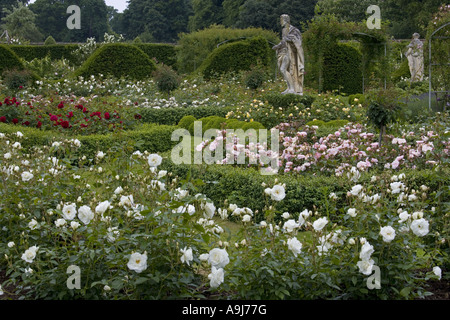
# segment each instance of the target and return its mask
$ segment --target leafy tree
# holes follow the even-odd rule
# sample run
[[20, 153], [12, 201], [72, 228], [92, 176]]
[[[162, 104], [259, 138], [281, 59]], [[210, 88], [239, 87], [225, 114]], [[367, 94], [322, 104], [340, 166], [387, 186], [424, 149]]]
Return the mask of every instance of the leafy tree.
[[6, 16], [6, 15], [3, 11], [3, 9], [10, 9], [18, 3], [16, 2], [22, 2], [20, 3], [26, 4], [30, 1], [28, 0], [0, 0], [0, 20]]
[[17, 2], [17, 6], [13, 6], [12, 9], [4, 8], [3, 12], [7, 15], [1, 20], [4, 24], [2, 28], [8, 30], [11, 37], [17, 38], [21, 40], [28, 40], [36, 42], [42, 40], [43, 36], [42, 35], [37, 28], [35, 23], [36, 15], [26, 6], [21, 2]]
[[236, 23], [239, 17], [239, 8], [244, 4], [246, 0], [224, 0], [222, 4], [224, 12], [224, 17], [223, 24], [227, 27], [233, 27]]
[[179, 33], [187, 31], [188, 18], [191, 12], [190, 1], [186, 0], [130, 0], [128, 7], [124, 12], [123, 17], [123, 28], [126, 38], [131, 40], [138, 36], [144, 41], [150, 38], [154, 41], [161, 42], [175, 42]]
[[193, 15], [189, 17], [189, 22], [188, 27], [191, 32], [206, 28], [214, 24], [223, 24], [224, 18], [223, 0], [192, 0]]
[[[63, 42], [83, 42], [88, 38], [93, 37], [98, 40], [102, 39], [103, 35], [108, 31], [108, 9], [104, 0], [37, 0], [28, 6], [37, 16], [37, 26], [45, 36], [52, 35], [56, 41]], [[71, 14], [67, 14], [67, 8], [71, 5], [76, 5], [80, 7], [81, 13], [81, 29], [68, 29], [66, 23]]]

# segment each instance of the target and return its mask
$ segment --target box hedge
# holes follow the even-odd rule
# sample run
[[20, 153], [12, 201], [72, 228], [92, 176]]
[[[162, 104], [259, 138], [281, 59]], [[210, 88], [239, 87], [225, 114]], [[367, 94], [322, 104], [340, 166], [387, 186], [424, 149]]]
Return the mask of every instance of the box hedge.
[[323, 91], [332, 91], [337, 90], [341, 93], [351, 94], [362, 93], [362, 72], [361, 68], [362, 60], [362, 56], [360, 52], [352, 46], [344, 43], [339, 43], [328, 48], [324, 53], [323, 72], [324, 77], [323, 82]]
[[228, 112], [233, 109], [230, 107], [201, 106], [199, 106], [201, 107], [187, 107], [181, 108], [177, 107], [171, 108], [140, 108], [135, 111], [142, 116], [142, 121], [148, 123], [152, 123], [168, 125], [177, 125], [184, 116], [191, 115], [197, 119], [206, 117], [211, 116], [218, 116], [225, 117]]
[[301, 104], [307, 107], [311, 107], [312, 103], [314, 102], [315, 98], [314, 96], [305, 94], [303, 95], [291, 94], [271, 93], [263, 96], [262, 99], [266, 101], [275, 108], [284, 108], [295, 105], [299, 106]]
[[21, 61], [18, 55], [15, 53], [8, 47], [4, 45], [0, 45], [0, 77], [4, 71], [7, 70], [14, 70], [12, 69], [21, 70], [25, 70], [25, 67]]
[[148, 55], [150, 59], [155, 59], [157, 63], [162, 63], [171, 67], [177, 70], [176, 64], [177, 60], [176, 49], [175, 45], [169, 44], [164, 44], [142, 43], [134, 43], [134, 45], [141, 49], [144, 53]]
[[56, 44], [54, 45], [10, 45], [11, 50], [15, 52], [19, 57], [27, 61], [31, 61], [36, 58], [40, 59], [44, 58], [49, 55], [52, 60], [66, 59], [74, 65], [77, 61], [72, 52], [78, 48], [78, 44], [68, 44], [62, 45]]
[[274, 61], [274, 53], [267, 40], [261, 37], [256, 37], [251, 39], [235, 42], [225, 44], [215, 49], [206, 59], [198, 69], [198, 72], [203, 75], [207, 80], [227, 73], [238, 73], [241, 71], [247, 71], [256, 66], [269, 67]]
[[136, 80], [140, 80], [151, 77], [156, 68], [155, 62], [149, 58], [149, 56], [136, 46], [122, 43], [113, 43], [103, 45], [98, 49], [83, 63], [81, 67], [74, 72], [75, 77], [83, 76], [84, 77], [89, 77], [92, 75], [98, 75], [100, 74], [113, 76], [117, 78], [126, 77]]

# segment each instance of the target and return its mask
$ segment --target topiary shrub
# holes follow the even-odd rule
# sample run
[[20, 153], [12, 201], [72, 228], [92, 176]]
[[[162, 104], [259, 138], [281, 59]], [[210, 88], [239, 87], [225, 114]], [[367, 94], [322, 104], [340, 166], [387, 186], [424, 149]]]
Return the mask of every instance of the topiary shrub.
[[45, 41], [44, 44], [44, 45], [48, 46], [46, 45], [55, 45], [57, 44], [55, 40], [52, 36], [48, 36]]
[[159, 91], [164, 92], [168, 94], [179, 87], [181, 80], [180, 76], [169, 66], [163, 64], [158, 66], [157, 70], [153, 72], [153, 77], [158, 87]]
[[191, 124], [197, 120], [194, 116], [190, 115], [186, 115], [188, 116], [185, 116], [179, 121], [178, 126], [187, 130], [188, 130]]
[[351, 94], [362, 93], [362, 70], [361, 72], [362, 57], [361, 53], [356, 49], [349, 45], [339, 43], [328, 48], [324, 53], [323, 70], [324, 79], [323, 80], [323, 91], [332, 91], [337, 90], [341, 93]]
[[267, 73], [264, 69], [257, 67], [253, 68], [244, 74], [244, 82], [246, 86], [250, 89], [255, 90], [262, 86], [263, 84], [267, 79], [268, 78]]
[[272, 51], [266, 39], [260, 37], [256, 37], [252, 39], [225, 44], [214, 50], [197, 70], [204, 76], [205, 79], [210, 79], [228, 73], [238, 73], [241, 71], [246, 71], [257, 65], [264, 67], [269, 66], [274, 56]]
[[84, 77], [89, 77], [92, 75], [98, 75], [100, 74], [113, 76], [117, 78], [126, 77], [137, 80], [141, 80], [146, 78], [150, 78], [156, 69], [156, 64], [140, 49], [136, 46], [120, 43], [113, 43], [103, 45], [92, 54], [74, 74], [75, 77], [83, 76]]
[[269, 104], [275, 108], [284, 108], [295, 105], [299, 106], [301, 104], [307, 107], [311, 107], [311, 106], [315, 99], [315, 97], [310, 95], [285, 94], [277, 93], [272, 93], [264, 96], [263, 99], [269, 103]]
[[26, 68], [25, 67], [18, 56], [11, 50], [6, 46], [4, 45], [0, 45], [0, 74], [3, 74], [4, 71], [9, 69], [23, 70]]
[[145, 53], [147, 54], [150, 59], [155, 60], [156, 63], [162, 63], [169, 66], [175, 70], [177, 70], [177, 64], [176, 66], [177, 58], [177, 54], [175, 45], [169, 44], [142, 43], [138, 43], [134, 42], [133, 44], [139, 48]]

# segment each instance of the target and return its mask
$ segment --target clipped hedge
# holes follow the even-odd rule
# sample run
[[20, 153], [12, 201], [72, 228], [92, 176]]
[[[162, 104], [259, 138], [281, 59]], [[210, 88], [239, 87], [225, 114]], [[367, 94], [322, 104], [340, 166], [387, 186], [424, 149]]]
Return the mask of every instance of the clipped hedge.
[[141, 49], [145, 53], [152, 59], [156, 59], [156, 63], [162, 63], [171, 67], [176, 70], [177, 56], [176, 49], [175, 45], [167, 44], [140, 43], [134, 43], [134, 45]]
[[197, 70], [207, 79], [210, 79], [214, 77], [229, 73], [251, 70], [252, 67], [258, 65], [268, 67], [274, 60], [274, 54], [267, 40], [261, 37], [256, 37], [251, 39], [225, 44], [214, 50]]
[[103, 45], [92, 54], [74, 74], [75, 77], [83, 76], [84, 77], [89, 77], [92, 75], [98, 75], [100, 74], [113, 76], [117, 78], [126, 77], [130, 77], [131, 79], [140, 80], [151, 77], [156, 68], [155, 62], [149, 58], [149, 56], [136, 46], [122, 43], [112, 43]]
[[228, 119], [224, 117], [216, 116], [211, 116], [198, 119], [192, 116], [185, 116], [179, 122], [178, 126], [187, 129], [193, 136], [194, 132], [195, 121], [202, 123], [202, 133], [209, 129], [222, 129], [222, 127], [225, 129], [232, 129], [234, 130], [241, 129], [245, 131], [249, 129], [253, 129], [257, 130], [266, 128], [260, 123], [255, 121], [252, 122], [240, 121], [236, 119]]
[[311, 107], [311, 106], [315, 99], [315, 97], [311, 95], [284, 94], [278, 93], [271, 93], [263, 96], [263, 99], [269, 103], [269, 104], [275, 108], [285, 108], [289, 106], [298, 105], [302, 104], [306, 107]]
[[323, 90], [328, 91], [339, 90], [340, 93], [353, 94], [362, 93], [362, 73], [361, 68], [362, 60], [362, 56], [360, 52], [352, 46], [344, 43], [339, 43], [328, 48], [324, 54], [323, 71], [324, 78], [323, 83]]
[[[262, 175], [255, 170], [244, 168], [239, 168], [229, 165], [211, 165], [207, 166], [197, 165], [174, 165], [170, 159], [165, 158], [160, 168], [185, 178], [190, 172], [193, 179], [201, 179], [206, 183], [197, 191], [207, 195], [218, 207], [224, 207], [225, 200], [228, 204], [234, 203], [241, 207], [250, 207], [254, 212], [258, 210], [253, 219], [257, 222], [264, 220], [262, 211], [267, 201], [264, 191], [263, 183], [272, 187], [276, 178], [280, 184], [285, 183], [286, 197], [275, 206], [280, 213], [288, 212], [295, 216], [305, 209], [312, 210], [323, 207], [328, 198], [330, 193], [334, 192], [338, 197], [336, 204], [337, 210], [342, 210], [346, 204], [346, 195], [351, 186], [347, 180], [341, 177], [318, 175], [276, 175], [270, 176]], [[406, 175], [405, 181], [407, 185], [418, 190], [422, 184], [429, 187], [431, 192], [436, 191], [440, 196], [440, 204], [443, 205], [450, 200], [450, 193], [445, 192], [449, 182], [450, 172], [446, 168], [446, 174], [442, 175], [432, 170], [411, 170], [403, 171]], [[362, 175], [358, 183], [364, 184], [370, 182], [372, 173]], [[272, 206], [275, 202], [269, 202]]]
[[126, 141], [130, 142], [136, 150], [153, 152], [158, 153], [169, 151], [176, 143], [171, 141], [172, 132], [178, 127], [173, 126], [145, 124], [133, 130], [125, 131], [117, 133], [103, 135], [99, 134], [87, 135], [68, 135], [49, 130], [48, 131], [15, 125], [0, 123], [0, 132], [5, 133], [15, 133], [19, 131], [25, 135], [20, 141], [22, 146], [25, 150], [29, 150], [33, 147], [37, 146], [50, 145], [55, 141], [61, 141], [65, 139], [78, 139], [81, 143], [81, 147], [76, 151], [79, 156], [93, 157], [99, 150], [105, 151], [110, 148], [119, 146]]
[[17, 69], [18, 70], [25, 70], [25, 67], [21, 61], [18, 55], [12, 51], [9, 47], [4, 45], [0, 45], [0, 77], [4, 71], [7, 70]]
[[19, 57], [27, 61], [31, 61], [36, 58], [40, 59], [44, 58], [48, 55], [52, 60], [67, 59], [72, 63], [76, 63], [76, 57], [73, 56], [73, 51], [78, 48], [78, 44], [70, 44], [60, 45], [57, 44], [53, 45], [10, 45], [11, 50], [15, 52]]
[[151, 123], [169, 125], [177, 125], [184, 116], [191, 115], [197, 119], [206, 117], [211, 116], [218, 116], [225, 117], [228, 112], [233, 109], [230, 107], [223, 107], [203, 106], [198, 107], [172, 108], [162, 108], [158, 109], [154, 108], [139, 108], [137, 112], [142, 116], [142, 121], [147, 123]]

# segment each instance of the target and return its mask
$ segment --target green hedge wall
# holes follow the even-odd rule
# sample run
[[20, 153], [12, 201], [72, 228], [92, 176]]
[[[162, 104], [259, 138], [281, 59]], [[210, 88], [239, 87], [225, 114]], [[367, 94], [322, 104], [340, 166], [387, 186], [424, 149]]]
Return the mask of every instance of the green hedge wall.
[[197, 119], [206, 117], [211, 116], [219, 116], [224, 117], [233, 107], [221, 107], [203, 106], [198, 107], [174, 108], [163, 108], [159, 109], [151, 108], [140, 108], [135, 111], [142, 116], [142, 121], [148, 123], [152, 123], [168, 125], [177, 125], [184, 116], [191, 115]]
[[86, 155], [86, 157], [92, 157], [100, 150], [104, 151], [112, 147], [118, 146], [127, 141], [131, 142], [136, 150], [160, 153], [171, 150], [176, 143], [171, 141], [171, 136], [173, 131], [179, 127], [173, 126], [145, 124], [133, 130], [126, 131], [116, 134], [110, 134], [104, 135], [96, 134], [90, 135], [70, 136], [53, 131], [48, 131], [32, 128], [8, 124], [0, 123], [0, 132], [5, 133], [14, 133], [18, 131], [22, 132], [24, 136], [21, 141], [21, 145], [25, 150], [29, 150], [35, 146], [50, 145], [55, 141], [60, 141], [64, 139], [78, 139], [82, 143], [76, 154], [80, 155]]
[[361, 68], [362, 60], [362, 55], [357, 49], [347, 44], [340, 43], [330, 47], [324, 54], [323, 73], [324, 77], [323, 82], [323, 90], [328, 91], [339, 90], [340, 93], [353, 94], [362, 93], [362, 72]]
[[15, 53], [8, 47], [4, 45], [0, 45], [0, 77], [4, 71], [8, 69], [11, 69], [24, 70], [25, 68], [18, 55]]
[[167, 44], [163, 44], [141, 43], [133, 44], [138, 47], [152, 59], [155, 58], [157, 63], [162, 63], [176, 69], [177, 57], [176, 49], [175, 45]]
[[311, 107], [311, 106], [315, 99], [315, 97], [310, 95], [304, 94], [306, 95], [289, 94], [273, 93], [263, 95], [263, 99], [267, 101], [269, 104], [275, 108], [285, 108], [289, 106], [298, 105], [302, 104], [306, 107]]
[[260, 65], [263, 66], [268, 67], [274, 60], [275, 55], [267, 40], [261, 37], [256, 37], [251, 39], [225, 44], [214, 50], [207, 58], [197, 70], [207, 79], [222, 75], [226, 73], [245, 71], [250, 70], [252, 66]]
[[72, 53], [72, 52], [78, 48], [78, 44], [71, 44], [61, 45], [55, 44], [57, 45], [11, 45], [10, 48], [21, 58], [27, 61], [31, 61], [36, 58], [40, 59], [45, 58], [48, 54], [52, 60], [56, 60], [64, 58], [68, 60], [73, 63], [76, 62], [75, 58]]
[[[316, 176], [308, 175], [283, 175], [265, 176], [254, 170], [246, 168], [239, 168], [228, 165], [211, 165], [207, 166], [195, 165], [175, 165], [168, 158], [164, 158], [161, 168], [181, 177], [186, 177], [190, 171], [193, 179], [202, 179], [205, 184], [197, 191], [206, 194], [218, 206], [222, 207], [226, 200], [228, 204], [234, 203], [241, 207], [247, 207], [260, 212], [253, 217], [257, 222], [264, 219], [262, 211], [267, 202], [262, 183], [273, 186], [276, 178], [280, 184], [285, 182], [286, 198], [275, 205], [279, 213], [288, 212], [295, 216], [305, 209], [312, 210], [323, 207], [330, 193], [334, 192], [338, 197], [336, 204], [337, 210], [343, 209], [345, 205], [346, 194], [351, 187], [346, 179], [340, 177], [320, 175]], [[405, 182], [411, 188], [418, 190], [422, 184], [430, 188], [429, 194], [434, 191], [440, 194], [442, 206], [447, 205], [450, 200], [450, 194], [448, 190], [450, 172], [448, 168], [443, 176], [432, 170], [411, 170], [403, 171], [406, 175]], [[370, 183], [371, 174], [364, 174], [358, 183]], [[274, 205], [273, 200], [270, 204]]]
[[119, 43], [104, 44], [92, 54], [74, 74], [75, 77], [81, 76], [86, 77], [93, 75], [97, 75], [101, 74], [114, 76], [118, 78], [125, 77], [129, 77], [133, 79], [139, 80], [151, 77], [156, 68], [156, 63], [152, 60], [140, 49], [137, 46]]

